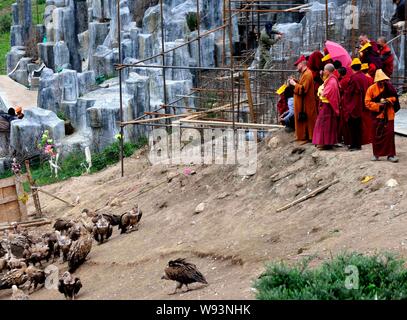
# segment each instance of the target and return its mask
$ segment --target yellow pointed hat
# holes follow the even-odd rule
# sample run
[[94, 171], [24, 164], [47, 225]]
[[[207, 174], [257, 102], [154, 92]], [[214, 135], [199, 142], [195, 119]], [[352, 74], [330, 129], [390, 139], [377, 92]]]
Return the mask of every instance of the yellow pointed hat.
[[275, 92], [279, 95], [283, 94], [287, 87], [287, 86], [288, 85], [284, 84]]
[[331, 55], [329, 54], [325, 55], [321, 60], [323, 62], [325, 62], [331, 59]]
[[357, 65], [361, 65], [362, 64], [360, 59], [358, 58], [354, 58], [351, 64], [351, 66]]
[[374, 82], [376, 83], [380, 81], [389, 80], [391, 79], [384, 73], [382, 69], [378, 69], [376, 72]]
[[369, 64], [368, 63], [364, 63], [363, 65], [362, 63], [361, 71], [368, 70], [369, 68]]
[[362, 52], [368, 48], [372, 46], [370, 42], [366, 43], [359, 51], [360, 52]]

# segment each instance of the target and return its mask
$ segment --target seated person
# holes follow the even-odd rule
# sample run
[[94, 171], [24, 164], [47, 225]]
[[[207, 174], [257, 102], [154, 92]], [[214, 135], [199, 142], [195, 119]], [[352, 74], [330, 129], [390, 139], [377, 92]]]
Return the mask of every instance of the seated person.
[[24, 118], [24, 114], [21, 107], [17, 106], [15, 110], [17, 118], [19, 119], [23, 119]]
[[286, 126], [287, 131], [291, 131], [290, 132], [294, 131], [295, 127], [294, 110], [294, 86], [290, 85], [288, 85], [284, 92], [284, 98], [286, 99], [288, 107], [288, 110], [283, 113], [280, 117], [280, 122], [284, 125]]

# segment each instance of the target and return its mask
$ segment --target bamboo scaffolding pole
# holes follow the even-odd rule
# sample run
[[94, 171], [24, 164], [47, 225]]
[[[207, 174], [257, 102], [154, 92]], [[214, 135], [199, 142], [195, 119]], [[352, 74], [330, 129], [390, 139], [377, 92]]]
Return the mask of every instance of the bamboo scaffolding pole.
[[[138, 124], [152, 122], [168, 119], [180, 118], [184, 117], [195, 116], [203, 115], [209, 113], [222, 111], [223, 110], [232, 107], [232, 104], [229, 104], [215, 108], [210, 109], [203, 111], [189, 113], [176, 115], [166, 116], [161, 117], [157, 118], [138, 120], [132, 120], [124, 122], [122, 122], [123, 125], [134, 124]], [[245, 103], [248, 101], [246, 100], [241, 103]]]
[[264, 129], [282, 129], [286, 127], [281, 125], [266, 124], [248, 123], [236, 122], [233, 124], [232, 122], [216, 121], [210, 121], [196, 120], [180, 119], [179, 121], [182, 123], [187, 123], [204, 125], [221, 126], [231, 126], [240, 127]]
[[36, 190], [45, 194], [66, 204], [72, 207], [75, 207], [75, 205], [71, 203], [70, 203], [67, 201], [52, 194], [44, 190], [39, 187], [33, 187], [33, 189], [37, 189]]
[[281, 212], [290, 208], [297, 204], [307, 200], [313, 197], [326, 190], [333, 185], [339, 182], [339, 179], [337, 179], [333, 181], [316, 189], [308, 194], [290, 203], [285, 206], [278, 209], [277, 208], [277, 212]]

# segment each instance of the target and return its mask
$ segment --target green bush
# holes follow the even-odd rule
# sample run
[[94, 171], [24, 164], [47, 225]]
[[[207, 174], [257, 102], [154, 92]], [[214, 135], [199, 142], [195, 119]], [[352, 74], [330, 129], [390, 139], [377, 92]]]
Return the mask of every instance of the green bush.
[[37, 0], [37, 4], [41, 5], [46, 3], [46, 0]]
[[197, 16], [195, 12], [189, 12], [186, 16], [186, 20], [189, 30], [192, 32], [196, 30], [197, 30], [198, 25]]
[[10, 14], [5, 14], [7, 15], [1, 15], [0, 18], [0, 33], [9, 33], [12, 23], [12, 18]]
[[[299, 264], [290, 267], [283, 263], [274, 263], [267, 265], [266, 272], [255, 281], [254, 286], [257, 290], [256, 298], [262, 300], [371, 300], [375, 299], [384, 300], [407, 299], [407, 271], [404, 267], [404, 261], [390, 254], [375, 255], [369, 257], [354, 253], [349, 254], [342, 254], [331, 260], [322, 264], [319, 268], [310, 269], [306, 260]], [[348, 289], [345, 283], [348, 278], [357, 274], [345, 269], [350, 266], [356, 266], [358, 273], [358, 288]]]

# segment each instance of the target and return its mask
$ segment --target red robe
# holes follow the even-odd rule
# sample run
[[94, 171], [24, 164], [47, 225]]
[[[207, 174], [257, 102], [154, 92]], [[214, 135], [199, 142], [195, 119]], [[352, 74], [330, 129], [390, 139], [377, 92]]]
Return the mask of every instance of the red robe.
[[369, 74], [373, 77], [374, 77], [377, 69], [381, 69], [383, 64], [380, 58], [380, 55], [378, 46], [376, 42], [374, 41], [370, 41], [371, 47], [370, 47], [365, 50], [360, 54], [360, 58], [362, 63], [368, 63], [369, 65]]
[[349, 83], [347, 88], [344, 94], [343, 100], [344, 106], [344, 119], [347, 123], [350, 118], [356, 119], [361, 118], [362, 120], [362, 132], [358, 133], [351, 133], [354, 134], [361, 134], [362, 138], [362, 145], [371, 143], [371, 131], [368, 129], [371, 128], [371, 122], [370, 115], [367, 119], [366, 114], [367, 116], [365, 105], [365, 97], [369, 84], [365, 74], [360, 71], [351, 75]]
[[319, 51], [315, 51], [309, 56], [307, 65], [308, 69], [312, 71], [314, 82], [314, 87], [315, 97], [318, 104], [318, 98], [317, 93], [319, 86], [323, 84], [323, 81], [320, 76], [320, 71], [323, 70], [324, 66], [324, 62], [322, 62], [323, 54]]
[[382, 69], [385, 74], [389, 77], [391, 77], [393, 73], [394, 69], [394, 57], [389, 46], [387, 44], [382, 48], [381, 48], [379, 52], [383, 63]]
[[344, 93], [347, 89], [350, 81], [350, 74], [347, 73], [343, 78], [341, 78], [339, 82], [341, 99], [340, 108], [339, 122], [338, 131], [338, 140], [340, 143], [344, 141], [348, 141], [350, 140], [350, 136], [349, 129], [347, 123], [347, 121], [345, 121], [344, 110]]
[[320, 111], [319, 111], [314, 130], [313, 138], [312, 142], [316, 145], [335, 145], [338, 141], [338, 119], [339, 113], [340, 97], [339, 82], [336, 76], [332, 74], [325, 82], [323, 91], [321, 96], [329, 101], [329, 103], [321, 99], [320, 106]]
[[279, 117], [285, 112], [289, 110], [287, 102], [283, 92], [283, 94], [280, 95], [280, 98], [277, 104], [278, 115]]

